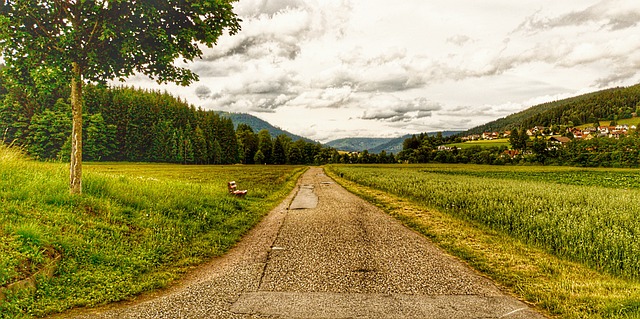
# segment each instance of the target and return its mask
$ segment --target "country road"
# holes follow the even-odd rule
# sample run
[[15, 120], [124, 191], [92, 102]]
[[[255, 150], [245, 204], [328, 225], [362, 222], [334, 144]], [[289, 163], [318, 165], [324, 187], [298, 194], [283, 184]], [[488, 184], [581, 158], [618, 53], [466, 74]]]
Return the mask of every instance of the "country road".
[[137, 301], [116, 304], [100, 308], [69, 312], [55, 317], [64, 318], [345, 318], [545, 318], [521, 302], [503, 293], [488, 279], [479, 275], [458, 260], [444, 253], [422, 236], [406, 228], [374, 206], [350, 193], [327, 177], [320, 168], [311, 168], [300, 179], [298, 188], [227, 254], [199, 268], [178, 284], [167, 290], [144, 297]]

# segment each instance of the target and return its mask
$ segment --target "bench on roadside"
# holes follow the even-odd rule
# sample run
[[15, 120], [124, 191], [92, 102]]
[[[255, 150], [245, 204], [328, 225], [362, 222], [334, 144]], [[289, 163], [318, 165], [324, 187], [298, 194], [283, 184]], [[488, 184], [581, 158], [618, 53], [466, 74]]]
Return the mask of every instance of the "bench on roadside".
[[228, 182], [228, 187], [229, 193], [237, 197], [243, 197], [247, 194], [248, 190], [239, 190], [238, 191], [237, 186], [235, 181], [232, 181]]

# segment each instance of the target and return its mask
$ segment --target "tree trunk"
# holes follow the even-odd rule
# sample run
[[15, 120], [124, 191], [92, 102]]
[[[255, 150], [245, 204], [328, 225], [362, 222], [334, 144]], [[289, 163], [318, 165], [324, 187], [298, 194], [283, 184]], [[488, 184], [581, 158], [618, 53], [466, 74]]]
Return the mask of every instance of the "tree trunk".
[[71, 141], [71, 153], [70, 176], [70, 190], [72, 194], [82, 194], [82, 103], [82, 71], [78, 63], [73, 63], [73, 75], [71, 81], [71, 104], [73, 117], [73, 121]]

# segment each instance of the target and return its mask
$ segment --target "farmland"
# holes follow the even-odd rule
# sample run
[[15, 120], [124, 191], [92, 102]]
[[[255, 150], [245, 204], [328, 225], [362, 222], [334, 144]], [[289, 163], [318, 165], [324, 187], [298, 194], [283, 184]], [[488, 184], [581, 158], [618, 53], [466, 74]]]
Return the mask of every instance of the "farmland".
[[509, 139], [503, 138], [502, 139], [490, 140], [481, 140], [471, 141], [459, 143], [448, 144], [445, 146], [452, 147], [456, 147], [464, 149], [465, 148], [470, 148], [475, 146], [479, 146], [484, 148], [495, 147], [505, 147], [509, 148], [510, 146]]
[[[565, 171], [556, 171], [562, 177], [558, 182], [544, 177], [550, 173], [540, 169], [525, 170], [523, 175], [505, 169], [480, 173], [476, 170], [446, 168], [442, 171], [415, 166], [402, 169], [378, 167], [374, 170], [366, 167], [340, 167], [338, 171], [350, 180], [397, 194], [402, 194], [425, 203], [433, 208], [443, 210], [466, 220], [477, 222], [508, 234], [533, 245], [542, 247], [558, 255], [625, 277], [638, 277], [640, 273], [640, 237], [635, 236], [640, 233], [640, 192], [636, 189], [622, 189], [611, 179], [602, 178], [602, 171], [580, 171], [582, 175], [587, 175], [586, 181], [572, 181]], [[640, 172], [628, 171], [604, 173], [624, 180], [636, 188]]]
[[[640, 237], [640, 170], [612, 170], [551, 167], [505, 167], [470, 165], [407, 165], [399, 166], [330, 166], [328, 171], [344, 183], [347, 187], [379, 205], [412, 227], [421, 232], [503, 284], [509, 286], [525, 298], [564, 318], [598, 317], [631, 318], [640, 314]], [[590, 282], [594, 278], [608, 278], [602, 281]]]
[[[80, 306], [91, 306], [125, 299], [145, 291], [164, 287], [191, 267], [225, 252], [265, 214], [290, 192], [304, 168], [297, 166], [192, 166], [165, 164], [89, 163], [85, 165], [84, 195], [78, 197], [70, 194], [68, 187], [68, 164], [33, 162], [16, 150], [0, 145], [0, 287], [18, 284], [16, 289], [0, 290], [0, 318], [29, 318]], [[226, 182], [235, 179], [240, 188], [249, 190], [248, 197], [241, 199], [227, 195]], [[47, 271], [56, 276], [46, 276]]]

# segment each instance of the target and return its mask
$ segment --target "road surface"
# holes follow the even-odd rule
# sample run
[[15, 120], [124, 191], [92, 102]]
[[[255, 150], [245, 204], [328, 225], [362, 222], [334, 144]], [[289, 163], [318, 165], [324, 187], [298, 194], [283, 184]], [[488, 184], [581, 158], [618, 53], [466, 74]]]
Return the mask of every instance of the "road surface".
[[275, 209], [234, 248], [227, 254], [201, 267], [174, 287], [134, 302], [120, 303], [96, 309], [86, 309], [63, 314], [63, 318], [155, 318], [428, 318], [545, 318], [516, 299], [506, 295], [488, 279], [479, 275], [457, 259], [446, 254], [422, 236], [404, 226], [374, 206], [350, 193], [327, 177], [320, 168], [312, 168], [301, 177], [296, 191]]

